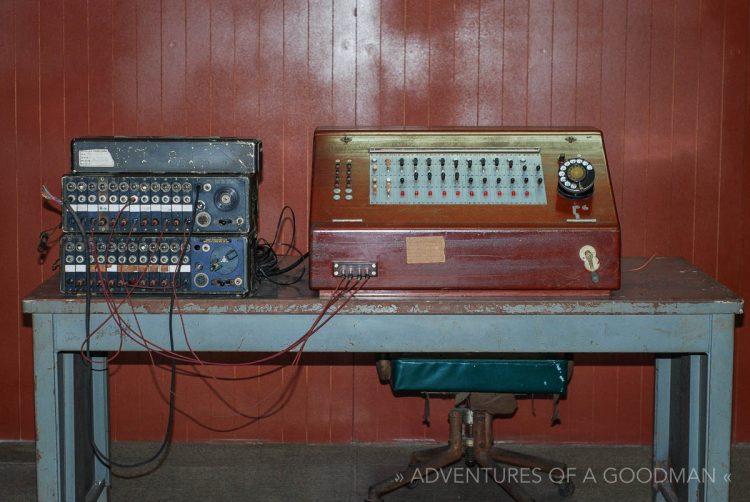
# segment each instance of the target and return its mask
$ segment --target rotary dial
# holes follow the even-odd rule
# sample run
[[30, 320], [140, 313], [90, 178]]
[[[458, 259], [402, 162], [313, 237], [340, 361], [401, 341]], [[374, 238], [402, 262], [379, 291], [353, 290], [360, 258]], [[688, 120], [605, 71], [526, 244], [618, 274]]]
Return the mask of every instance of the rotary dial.
[[594, 166], [584, 159], [580, 158], [575, 158], [560, 163], [558, 173], [558, 192], [565, 197], [570, 198], [577, 199], [589, 197], [593, 193], [595, 176]]

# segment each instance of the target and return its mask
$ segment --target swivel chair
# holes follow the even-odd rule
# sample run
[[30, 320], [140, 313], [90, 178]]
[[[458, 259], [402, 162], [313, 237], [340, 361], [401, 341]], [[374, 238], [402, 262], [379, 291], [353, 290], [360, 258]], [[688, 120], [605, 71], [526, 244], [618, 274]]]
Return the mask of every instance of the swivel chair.
[[[495, 359], [447, 359], [395, 358], [379, 360], [376, 365], [381, 382], [390, 383], [394, 393], [457, 394], [457, 406], [449, 412], [449, 445], [413, 452], [407, 468], [369, 488], [367, 502], [379, 502], [385, 494], [407, 485], [413, 488], [430, 472], [454, 464], [463, 458], [469, 467], [476, 465], [499, 472], [506, 472], [504, 465], [533, 469], [549, 474], [550, 480], [557, 485], [560, 496], [566, 497], [574, 493], [574, 485], [565, 475], [567, 468], [566, 464], [493, 446], [492, 420], [494, 415], [511, 415], [516, 409], [515, 394], [553, 394], [557, 397], [565, 393], [572, 366], [567, 360]], [[493, 475], [493, 479], [516, 501], [530, 502], [535, 499], [511, 476]]]

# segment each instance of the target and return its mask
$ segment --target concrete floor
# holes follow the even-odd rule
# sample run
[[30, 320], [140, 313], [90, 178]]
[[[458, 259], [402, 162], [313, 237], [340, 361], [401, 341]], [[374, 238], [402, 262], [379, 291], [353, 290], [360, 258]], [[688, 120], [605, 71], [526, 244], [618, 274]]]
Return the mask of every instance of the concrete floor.
[[[355, 501], [364, 499], [369, 485], [393, 474], [405, 466], [409, 453], [421, 445], [407, 444], [372, 445], [366, 444], [342, 445], [217, 444], [174, 444], [163, 464], [149, 475], [129, 479], [113, 478], [110, 500], [139, 502], [172, 500], [189, 501], [234, 500], [263, 501]], [[646, 501], [651, 499], [650, 485], [638, 482], [627, 482], [634, 471], [649, 464], [650, 448], [634, 446], [561, 446], [521, 445], [516, 450], [566, 461], [574, 470], [576, 489], [571, 502], [598, 501]], [[442, 472], [451, 482], [429, 478], [414, 489], [403, 488], [387, 496], [386, 501], [502, 501], [511, 500], [492, 480], [492, 476], [470, 475], [463, 464], [456, 464]], [[0, 501], [35, 501], [34, 443], [0, 442]], [[733, 449], [732, 501], [750, 501], [750, 446], [738, 446]], [[156, 445], [140, 443], [114, 444], [114, 457], [125, 462], [148, 456]], [[561, 500], [554, 485], [531, 478], [526, 488], [540, 501]]]

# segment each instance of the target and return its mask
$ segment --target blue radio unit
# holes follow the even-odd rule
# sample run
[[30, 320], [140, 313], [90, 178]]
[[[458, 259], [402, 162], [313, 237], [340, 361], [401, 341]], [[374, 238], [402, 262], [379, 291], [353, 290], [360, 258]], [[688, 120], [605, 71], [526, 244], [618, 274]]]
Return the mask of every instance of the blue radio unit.
[[108, 293], [156, 294], [189, 293], [202, 294], [225, 294], [244, 295], [249, 291], [248, 266], [248, 239], [244, 236], [193, 236], [189, 239], [185, 236], [155, 236], [111, 234], [87, 236], [88, 250], [80, 234], [65, 234], [61, 239], [61, 261], [60, 288], [63, 293], [86, 294], [87, 266], [90, 291], [94, 294], [102, 294], [105, 286]]
[[[103, 175], [70, 175], [62, 177], [62, 190], [63, 198], [77, 214], [86, 232], [147, 233], [186, 233], [194, 220], [193, 233], [249, 233], [255, 231], [257, 208], [257, 190], [255, 177], [239, 176], [134, 176]], [[63, 211], [63, 232], [80, 232], [67, 205]]]

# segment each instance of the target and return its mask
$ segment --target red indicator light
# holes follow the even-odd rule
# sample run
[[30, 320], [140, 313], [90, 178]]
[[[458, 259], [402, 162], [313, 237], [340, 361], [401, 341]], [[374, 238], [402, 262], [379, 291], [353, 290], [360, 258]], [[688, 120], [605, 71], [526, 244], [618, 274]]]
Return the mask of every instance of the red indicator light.
[[498, 196], [502, 196], [502, 191], [498, 191], [497, 194]]
[[401, 191], [400, 194], [401, 197], [404, 197], [405, 196], [405, 192], [403, 191]]
[[525, 191], [524, 195], [527, 197], [529, 197], [529, 191]]
[[419, 191], [415, 191], [415, 196], [419, 196]]
[[485, 198], [486, 197], [488, 196], [488, 192], [486, 191], [485, 190], [483, 194]]
[[516, 194], [515, 190], [514, 192], [513, 190], [511, 193], [512, 196], [515, 196]]
[[446, 197], [447, 196], [447, 192], [445, 191], [443, 191], [442, 194], [443, 197]]
[[432, 197], [431, 196], [433, 195], [433, 192], [432, 191], [428, 191], [428, 196]]
[[474, 192], [472, 191], [470, 191], [470, 196], [473, 197], [474, 196]]
[[460, 191], [456, 191], [456, 195], [457, 197], [460, 196]]

